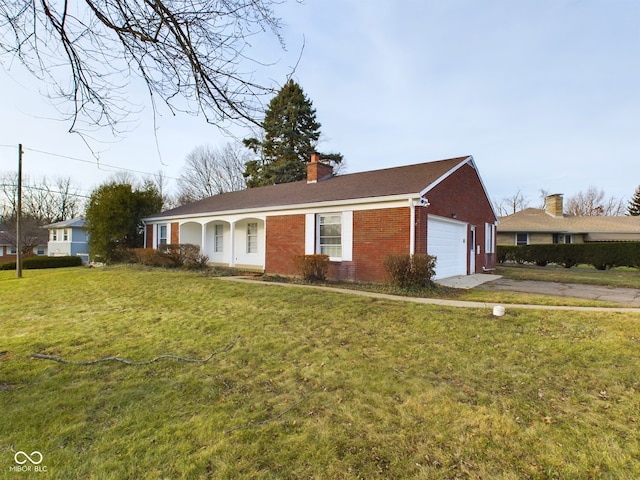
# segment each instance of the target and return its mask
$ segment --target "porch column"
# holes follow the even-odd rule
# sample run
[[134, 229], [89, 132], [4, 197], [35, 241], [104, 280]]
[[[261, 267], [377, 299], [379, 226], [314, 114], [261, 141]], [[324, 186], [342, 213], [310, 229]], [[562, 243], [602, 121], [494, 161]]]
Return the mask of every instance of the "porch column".
[[230, 253], [229, 266], [231, 267], [235, 267], [235, 228], [236, 222], [234, 221], [230, 223]]
[[207, 254], [206, 253], [206, 248], [207, 242], [206, 244], [207, 236], [207, 228], [206, 224], [202, 224], [201, 229], [201, 246], [200, 253], [203, 255]]

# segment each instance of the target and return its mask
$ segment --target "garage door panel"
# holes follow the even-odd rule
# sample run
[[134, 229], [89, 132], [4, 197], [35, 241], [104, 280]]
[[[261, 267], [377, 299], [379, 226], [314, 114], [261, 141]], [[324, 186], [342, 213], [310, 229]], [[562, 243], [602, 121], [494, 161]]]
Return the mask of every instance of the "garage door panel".
[[467, 274], [467, 250], [466, 246], [467, 234], [467, 223], [455, 222], [440, 217], [428, 216], [427, 249], [427, 253], [437, 257], [435, 279]]

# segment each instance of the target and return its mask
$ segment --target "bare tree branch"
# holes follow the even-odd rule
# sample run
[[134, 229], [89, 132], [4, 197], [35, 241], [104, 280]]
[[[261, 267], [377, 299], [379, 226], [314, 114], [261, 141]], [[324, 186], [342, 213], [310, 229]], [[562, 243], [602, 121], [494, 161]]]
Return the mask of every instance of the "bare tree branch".
[[117, 134], [119, 122], [138, 108], [126, 89], [133, 76], [141, 78], [149, 92], [154, 110], [156, 96], [162, 100], [172, 112], [202, 113], [208, 122], [223, 128], [230, 123], [256, 122], [256, 118], [262, 111], [261, 97], [272, 94], [273, 90], [258, 83], [252, 70], [259, 63], [247, 55], [251, 38], [267, 33], [275, 37], [284, 49], [284, 44], [279, 34], [280, 22], [272, 10], [281, 0], [35, 0], [4, 0], [0, 5], [0, 52], [18, 59], [33, 74], [52, 88], [48, 95], [64, 100], [61, 106], [72, 106], [65, 113], [71, 123], [69, 131], [79, 131], [85, 125], [93, 127], [108, 126]]

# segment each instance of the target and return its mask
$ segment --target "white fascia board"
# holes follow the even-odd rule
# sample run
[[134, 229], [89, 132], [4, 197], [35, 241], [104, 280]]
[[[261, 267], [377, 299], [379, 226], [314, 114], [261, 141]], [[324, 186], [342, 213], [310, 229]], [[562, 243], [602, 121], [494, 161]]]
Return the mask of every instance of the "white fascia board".
[[157, 217], [146, 217], [143, 223], [152, 223], [178, 221], [188, 221], [210, 217], [234, 217], [245, 218], [248, 216], [254, 216], [263, 219], [270, 214], [277, 212], [285, 212], [289, 214], [306, 213], [310, 211], [339, 211], [343, 210], [347, 207], [358, 210], [377, 209], [382, 208], [399, 206], [406, 207], [408, 199], [420, 199], [420, 193], [379, 197], [361, 198], [346, 200], [287, 205], [259, 208], [198, 213], [194, 214]]

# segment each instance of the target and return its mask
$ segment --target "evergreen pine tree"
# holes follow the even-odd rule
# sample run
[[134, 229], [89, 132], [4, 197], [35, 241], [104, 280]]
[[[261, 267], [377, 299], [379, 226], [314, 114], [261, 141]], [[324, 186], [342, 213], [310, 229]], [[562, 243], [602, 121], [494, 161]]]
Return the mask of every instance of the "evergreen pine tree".
[[[297, 181], [306, 178], [306, 164], [316, 149], [320, 135], [321, 124], [316, 120], [316, 112], [312, 104], [299, 85], [290, 79], [269, 103], [262, 125], [265, 134], [263, 141], [253, 138], [243, 140], [244, 145], [262, 157], [258, 160], [247, 162], [244, 174], [248, 188]], [[339, 154], [322, 155], [336, 163], [341, 162], [343, 156]]]
[[634, 196], [629, 202], [627, 209], [627, 214], [631, 216], [640, 216], [640, 185], [636, 190]]

